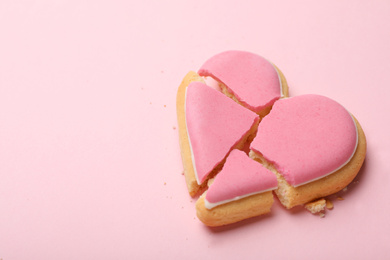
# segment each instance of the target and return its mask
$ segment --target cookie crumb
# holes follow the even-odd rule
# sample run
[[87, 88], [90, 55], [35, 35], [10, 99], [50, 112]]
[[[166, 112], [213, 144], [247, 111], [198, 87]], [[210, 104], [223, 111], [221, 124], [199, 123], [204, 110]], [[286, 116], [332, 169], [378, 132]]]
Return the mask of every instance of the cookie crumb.
[[315, 201], [305, 204], [305, 208], [313, 214], [319, 213], [324, 211], [326, 206], [326, 200], [324, 199], [320, 199], [316, 201]]
[[208, 180], [207, 185], [209, 188], [211, 186], [215, 179], [216, 178], [212, 178]]
[[326, 200], [326, 208], [330, 210], [333, 209], [334, 205], [333, 205], [332, 201], [328, 200]]
[[337, 197], [337, 200], [341, 201], [345, 199], [341, 197]]
[[164, 185], [166, 185], [166, 182], [164, 182]]
[[165, 109], [166, 105], [164, 105], [164, 107]]
[[176, 128], [175, 126], [172, 127], [174, 131]]
[[348, 187], [346, 187], [341, 190], [344, 192], [346, 192], [348, 189]]
[[323, 213], [321, 213], [319, 214], [320, 218], [324, 218], [325, 216], [325, 214]]

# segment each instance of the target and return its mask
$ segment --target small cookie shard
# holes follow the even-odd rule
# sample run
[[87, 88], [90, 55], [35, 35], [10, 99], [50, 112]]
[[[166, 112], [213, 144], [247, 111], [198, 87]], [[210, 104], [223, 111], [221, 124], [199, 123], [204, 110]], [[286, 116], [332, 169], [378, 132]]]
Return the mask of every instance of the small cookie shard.
[[253, 53], [242, 51], [225, 51], [212, 57], [204, 63], [198, 71], [199, 75], [207, 77], [210, 76], [219, 82], [223, 92], [240, 104], [257, 113], [263, 116], [268, 112], [274, 102], [282, 97], [288, 96], [288, 90], [287, 83], [282, 73], [272, 64], [267, 60], [260, 56]]
[[184, 165], [187, 184], [190, 194], [194, 196], [205, 182], [209, 176], [215, 174], [216, 170], [221, 167], [230, 151], [235, 148], [241, 148], [246, 141], [248, 137], [255, 133], [259, 120], [259, 116], [253, 112], [239, 105], [221, 93], [200, 82], [194, 81], [187, 81], [188, 85], [182, 85], [178, 88], [185, 88], [181, 95], [178, 99], [184, 100], [178, 108], [179, 129], [181, 145], [185, 150], [182, 149], [182, 156]]
[[330, 210], [334, 208], [334, 206], [332, 202], [332, 201], [327, 199], [326, 202], [326, 208]]
[[208, 190], [205, 198], [206, 208], [211, 209], [219, 205], [231, 202], [232, 201], [241, 199], [248, 196], [276, 189], [277, 187], [277, 180], [274, 174], [260, 164], [249, 158], [244, 152], [237, 150], [233, 150], [228, 157], [223, 168], [215, 178]]
[[319, 200], [305, 204], [305, 208], [313, 214], [319, 213], [324, 211], [327, 204], [325, 199], [321, 199]]

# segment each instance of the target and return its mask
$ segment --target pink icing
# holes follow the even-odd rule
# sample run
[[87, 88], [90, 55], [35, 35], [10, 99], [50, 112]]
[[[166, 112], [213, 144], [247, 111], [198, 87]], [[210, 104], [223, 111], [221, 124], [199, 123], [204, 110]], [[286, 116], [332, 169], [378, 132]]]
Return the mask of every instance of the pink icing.
[[273, 163], [289, 184], [294, 186], [298, 186], [325, 176], [333, 172], [348, 162], [353, 155], [355, 151], [357, 143], [357, 132], [355, 124], [351, 116], [345, 108], [336, 102], [326, 97], [315, 95], [304, 95], [277, 101], [269, 115], [263, 119], [259, 126], [257, 136], [251, 144], [251, 149], [263, 155], [265, 159]]
[[244, 152], [237, 150], [233, 150], [229, 155], [223, 168], [219, 174], [215, 178], [214, 182], [209, 188], [206, 195], [206, 200], [212, 203], [216, 203], [225, 201], [229, 201], [251, 194], [259, 193], [267, 190], [276, 189], [278, 183], [275, 175], [259, 163], [249, 158]]
[[235, 144], [237, 144], [250, 129], [255, 121], [259, 120], [257, 114], [241, 106], [223, 94], [215, 90], [200, 82], [193, 82], [187, 87], [186, 94], [186, 120], [188, 136], [189, 136], [196, 176], [199, 184], [203, 182], [207, 176], [226, 156]]
[[233, 93], [240, 102], [253, 111], [257, 112], [271, 105], [281, 97], [281, 86], [279, 76], [276, 70], [272, 64], [262, 57], [249, 52], [239, 51], [226, 51], [212, 57], [202, 65], [198, 72], [202, 76], [210, 76], [222, 83]]

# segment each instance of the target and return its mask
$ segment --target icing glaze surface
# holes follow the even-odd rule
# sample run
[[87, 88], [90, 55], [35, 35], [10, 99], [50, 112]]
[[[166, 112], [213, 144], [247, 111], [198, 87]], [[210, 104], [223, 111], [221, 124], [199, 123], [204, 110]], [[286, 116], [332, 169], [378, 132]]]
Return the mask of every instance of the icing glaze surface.
[[279, 76], [276, 70], [272, 64], [261, 56], [249, 52], [241, 51], [226, 51], [212, 57], [202, 65], [198, 72], [202, 76], [210, 76], [222, 83], [229, 89], [241, 103], [253, 111], [258, 112], [272, 104], [281, 97], [281, 85]]
[[265, 159], [274, 164], [276, 168], [283, 176], [290, 185], [298, 186], [323, 177], [335, 171], [347, 163], [352, 157], [355, 151], [358, 139], [356, 127], [352, 117], [345, 108], [336, 102], [326, 97], [317, 95], [303, 95], [290, 98], [278, 100], [274, 105], [269, 115], [263, 119], [259, 126], [256, 138], [253, 141], [250, 148], [256, 152], [262, 154]]
[[198, 184], [202, 184], [208, 175], [226, 156], [230, 151], [248, 132], [251, 128], [253, 124], [259, 120], [258, 115], [251, 111], [239, 105], [235, 102], [221, 93], [200, 82], [193, 82], [186, 88], [186, 102], [185, 106], [187, 131], [190, 142], [195, 173]]
[[274, 174], [259, 163], [249, 158], [244, 152], [237, 150], [233, 150], [229, 155], [223, 168], [216, 177], [214, 181], [209, 188], [206, 194], [205, 200], [207, 208], [211, 208], [222, 204], [248, 196], [267, 191], [277, 188], [277, 180]]

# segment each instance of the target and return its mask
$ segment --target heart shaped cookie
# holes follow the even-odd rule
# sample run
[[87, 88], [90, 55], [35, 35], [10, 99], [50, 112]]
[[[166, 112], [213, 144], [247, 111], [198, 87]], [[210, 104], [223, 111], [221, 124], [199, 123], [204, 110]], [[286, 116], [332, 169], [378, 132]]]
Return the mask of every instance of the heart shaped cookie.
[[[210, 186], [200, 197], [196, 204], [198, 218], [207, 225], [216, 226], [228, 224], [269, 212], [273, 202], [272, 189], [282, 203], [288, 209], [334, 193], [342, 189], [351, 182], [358, 172], [365, 158], [366, 144], [364, 133], [359, 123], [343, 106], [328, 98], [317, 95], [305, 95], [289, 98], [287, 83], [281, 71], [274, 65], [265, 59], [255, 54], [239, 51], [229, 51], [218, 54], [210, 59], [200, 68], [199, 73], [189, 72], [178, 89], [177, 104], [180, 144], [187, 186], [191, 196], [195, 196]], [[206, 85], [203, 77], [211, 77], [219, 83], [222, 93]]]

